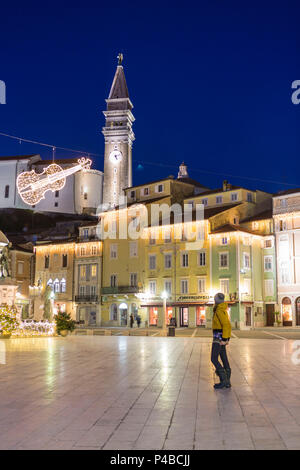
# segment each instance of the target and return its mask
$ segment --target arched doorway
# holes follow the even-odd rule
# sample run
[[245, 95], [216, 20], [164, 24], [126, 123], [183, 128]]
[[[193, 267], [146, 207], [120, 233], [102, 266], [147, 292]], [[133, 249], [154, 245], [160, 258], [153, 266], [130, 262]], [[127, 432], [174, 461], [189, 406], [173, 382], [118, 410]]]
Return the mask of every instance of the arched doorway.
[[291, 300], [287, 297], [286, 297], [282, 299], [282, 310], [283, 326], [292, 326], [292, 305]]
[[296, 300], [296, 325], [299, 326], [300, 326], [300, 298], [299, 296]]
[[119, 305], [120, 315], [120, 326], [127, 326], [127, 317], [128, 311], [127, 304], [123, 302]]

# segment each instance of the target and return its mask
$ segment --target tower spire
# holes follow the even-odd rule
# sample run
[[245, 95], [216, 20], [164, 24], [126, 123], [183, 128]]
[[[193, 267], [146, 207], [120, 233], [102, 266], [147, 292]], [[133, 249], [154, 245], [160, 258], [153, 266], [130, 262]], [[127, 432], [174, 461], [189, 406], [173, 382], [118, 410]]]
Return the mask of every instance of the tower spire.
[[110, 91], [107, 101], [107, 108], [104, 112], [106, 120], [105, 126], [102, 130], [105, 140], [104, 175], [103, 202], [112, 207], [118, 205], [120, 196], [124, 194], [124, 188], [132, 186], [132, 144], [135, 138], [132, 128], [134, 117], [131, 110], [133, 106], [130, 100], [122, 62], [123, 62], [123, 53], [118, 53], [118, 63]]

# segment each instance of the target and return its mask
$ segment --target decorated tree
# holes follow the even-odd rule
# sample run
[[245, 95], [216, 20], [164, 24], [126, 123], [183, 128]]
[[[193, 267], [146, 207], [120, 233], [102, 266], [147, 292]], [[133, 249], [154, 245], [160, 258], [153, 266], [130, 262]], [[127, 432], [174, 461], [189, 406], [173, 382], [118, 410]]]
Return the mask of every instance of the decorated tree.
[[16, 330], [18, 329], [19, 323], [17, 319], [17, 316], [18, 312], [16, 307], [14, 306], [9, 306], [5, 304], [4, 304], [0, 306], [0, 330], [2, 334], [10, 334]]
[[57, 315], [55, 316], [56, 328], [58, 335], [62, 330], [66, 330], [72, 332], [75, 328], [75, 321], [71, 319], [71, 315], [65, 312], [63, 312], [59, 311]]

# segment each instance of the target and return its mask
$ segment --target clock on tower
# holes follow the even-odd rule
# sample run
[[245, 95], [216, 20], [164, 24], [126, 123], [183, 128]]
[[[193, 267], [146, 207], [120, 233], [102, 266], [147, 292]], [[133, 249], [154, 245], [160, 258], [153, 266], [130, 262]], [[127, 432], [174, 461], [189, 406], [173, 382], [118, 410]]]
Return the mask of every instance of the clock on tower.
[[120, 53], [118, 56], [118, 64], [108, 99], [106, 100], [107, 108], [104, 112], [106, 123], [102, 130], [105, 140], [104, 169], [103, 203], [112, 208], [118, 205], [120, 196], [124, 196], [124, 188], [132, 186], [132, 144], [135, 138], [132, 129], [132, 125], [134, 121], [134, 117], [131, 111], [133, 107], [129, 97], [124, 71], [122, 64], [123, 57]]

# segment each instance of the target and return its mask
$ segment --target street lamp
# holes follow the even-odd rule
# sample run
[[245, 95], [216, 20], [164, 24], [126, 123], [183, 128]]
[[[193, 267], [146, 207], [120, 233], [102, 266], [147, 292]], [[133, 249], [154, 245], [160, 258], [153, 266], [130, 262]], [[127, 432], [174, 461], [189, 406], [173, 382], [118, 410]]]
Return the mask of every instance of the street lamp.
[[163, 316], [162, 329], [162, 333], [165, 334], [166, 334], [166, 329], [167, 329], [166, 325], [167, 307], [167, 303], [168, 293], [165, 291], [163, 291], [161, 295], [161, 297], [163, 300]]

